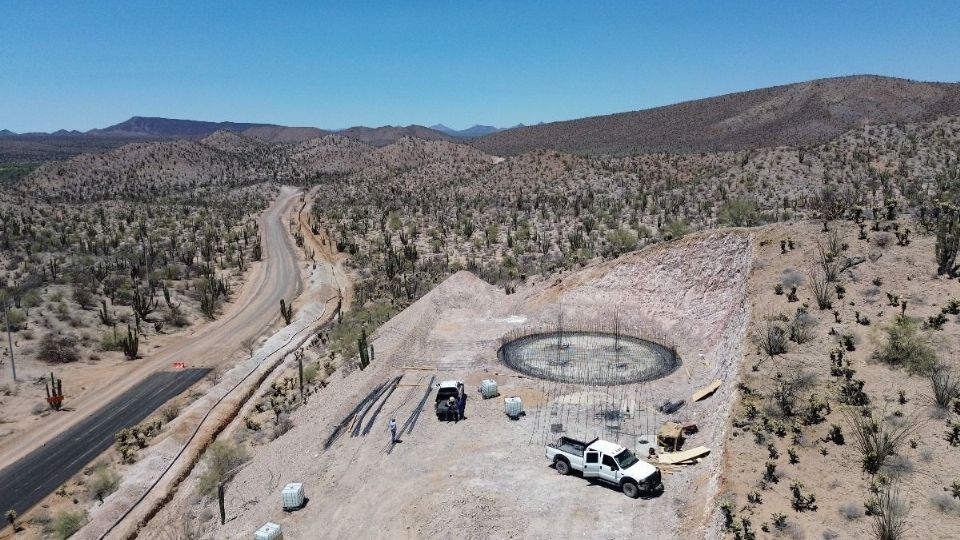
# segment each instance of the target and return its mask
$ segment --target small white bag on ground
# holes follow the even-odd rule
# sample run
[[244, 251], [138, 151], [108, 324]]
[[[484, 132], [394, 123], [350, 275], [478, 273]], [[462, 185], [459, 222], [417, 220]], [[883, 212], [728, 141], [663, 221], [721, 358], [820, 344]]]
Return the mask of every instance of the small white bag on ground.
[[282, 540], [283, 537], [280, 525], [271, 522], [267, 522], [254, 533], [254, 540]]
[[293, 510], [301, 508], [304, 503], [304, 491], [302, 483], [289, 483], [282, 489], [282, 506], [284, 510]]
[[495, 397], [498, 395], [498, 389], [497, 382], [492, 379], [486, 379], [481, 381], [480, 388], [480, 393], [484, 399]]
[[518, 419], [523, 413], [522, 401], [520, 397], [509, 397], [505, 399], [505, 412], [507, 416], [513, 419]]

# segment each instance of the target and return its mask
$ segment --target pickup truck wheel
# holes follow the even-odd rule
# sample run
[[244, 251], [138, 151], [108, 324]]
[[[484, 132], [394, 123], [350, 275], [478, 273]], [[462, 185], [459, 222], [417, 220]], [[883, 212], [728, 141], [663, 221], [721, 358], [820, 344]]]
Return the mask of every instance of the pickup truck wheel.
[[555, 463], [555, 468], [560, 475], [568, 475], [570, 472], [570, 465], [566, 460], [562, 459], [558, 459]]
[[624, 481], [621, 487], [623, 492], [627, 496], [631, 498], [638, 498], [640, 494], [640, 490], [638, 485], [631, 481]]

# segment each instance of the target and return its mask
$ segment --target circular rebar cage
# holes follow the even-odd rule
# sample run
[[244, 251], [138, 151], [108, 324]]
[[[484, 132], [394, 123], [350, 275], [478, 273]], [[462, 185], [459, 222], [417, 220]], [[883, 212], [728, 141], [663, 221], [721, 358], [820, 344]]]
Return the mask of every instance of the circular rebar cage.
[[644, 339], [621, 334], [596, 331], [555, 331], [535, 333], [519, 337], [503, 344], [498, 352], [499, 359], [513, 369], [530, 376], [557, 382], [605, 386], [638, 383], [658, 379], [668, 375], [677, 369], [681, 363], [675, 349]]

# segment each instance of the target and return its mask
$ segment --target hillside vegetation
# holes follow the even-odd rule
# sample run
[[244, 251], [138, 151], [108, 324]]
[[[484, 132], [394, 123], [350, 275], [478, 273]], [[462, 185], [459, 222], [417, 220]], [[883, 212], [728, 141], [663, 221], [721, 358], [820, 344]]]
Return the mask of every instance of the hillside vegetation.
[[506, 130], [475, 140], [472, 144], [483, 151], [498, 155], [513, 155], [537, 149], [552, 149], [585, 154], [610, 154], [625, 155], [640, 152], [690, 152], [734, 150], [785, 145], [801, 146], [821, 143], [862, 125], [928, 121], [944, 115], [960, 114], [960, 84], [930, 83], [875, 76], [855, 76], [818, 80], [730, 94], [644, 110], [558, 122]]

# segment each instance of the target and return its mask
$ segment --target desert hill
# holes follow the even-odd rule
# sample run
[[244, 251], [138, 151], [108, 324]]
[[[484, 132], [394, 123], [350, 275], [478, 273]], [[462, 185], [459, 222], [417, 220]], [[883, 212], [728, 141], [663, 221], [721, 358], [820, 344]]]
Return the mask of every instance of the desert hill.
[[385, 126], [374, 128], [358, 126], [340, 130], [337, 133], [343, 136], [357, 140], [373, 146], [385, 146], [395, 142], [404, 137], [412, 137], [427, 140], [453, 140], [451, 136], [433, 129], [418, 125], [410, 125], [406, 126]]
[[264, 124], [227, 122], [218, 122], [134, 116], [123, 122], [105, 128], [89, 130], [86, 135], [176, 138], [201, 138], [210, 135], [219, 130], [241, 132], [251, 128], [264, 126]]
[[242, 132], [246, 136], [255, 138], [266, 142], [279, 143], [287, 143], [300, 142], [315, 138], [321, 137], [329, 132], [318, 128], [310, 127], [291, 127], [271, 125], [262, 125], [247, 129]]
[[735, 93], [644, 110], [614, 114], [505, 130], [475, 140], [471, 143], [485, 152], [500, 155], [518, 154], [535, 149], [553, 149], [586, 154], [626, 154], [658, 151], [681, 152], [731, 150], [786, 145], [805, 145], [823, 142], [862, 125], [928, 121], [944, 115], [960, 114], [960, 84], [921, 82], [878, 76], [851, 76], [818, 80]]

